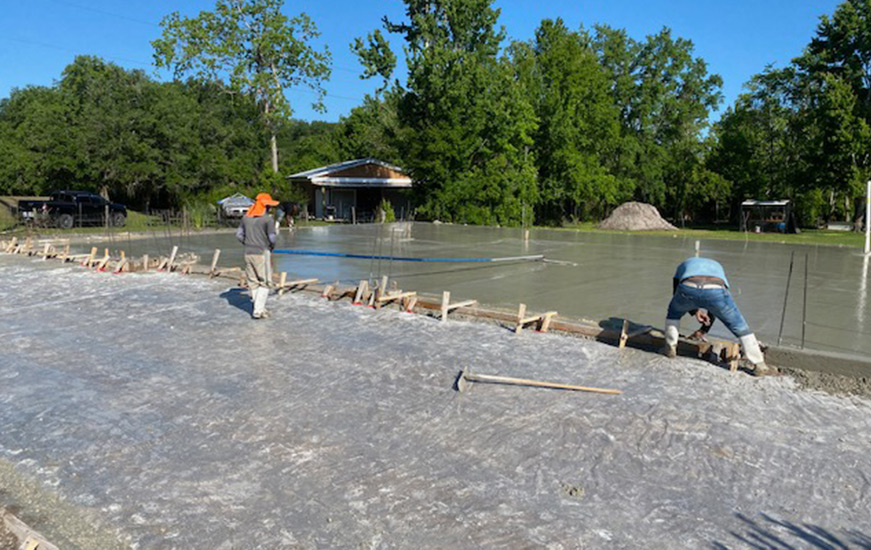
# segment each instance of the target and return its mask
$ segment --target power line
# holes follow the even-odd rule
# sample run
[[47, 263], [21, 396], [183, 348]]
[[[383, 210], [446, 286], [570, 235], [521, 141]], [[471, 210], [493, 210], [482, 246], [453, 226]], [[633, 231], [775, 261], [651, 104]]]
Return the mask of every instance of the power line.
[[[0, 40], [6, 40], [19, 43], [38, 46], [72, 53], [76, 55], [84, 55], [81, 51], [58, 45], [44, 42], [26, 39], [15, 38], [7, 36], [0, 36]], [[120, 61], [148, 67], [152, 66], [152, 62], [146, 62], [139, 60], [135, 60], [121, 57], [105, 55], [100, 54], [99, 57], [115, 61]]]
[[140, 24], [150, 26], [157, 27], [161, 26], [159, 24], [151, 21], [145, 21], [120, 14], [95, 8], [88, 6], [82, 5], [64, 0], [49, 0], [52, 2], [57, 4], [97, 13]]

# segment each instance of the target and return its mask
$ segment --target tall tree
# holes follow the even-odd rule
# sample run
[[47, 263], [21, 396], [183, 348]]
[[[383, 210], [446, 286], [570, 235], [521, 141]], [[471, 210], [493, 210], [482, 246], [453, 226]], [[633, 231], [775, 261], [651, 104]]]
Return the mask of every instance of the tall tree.
[[612, 171], [620, 137], [619, 113], [610, 94], [607, 77], [599, 64], [587, 33], [569, 31], [561, 19], [543, 21], [536, 31], [534, 40], [527, 43], [514, 43], [511, 48], [512, 61], [539, 120], [539, 127], [534, 136], [539, 185], [539, 211], [543, 219], [560, 223], [566, 217], [583, 218], [592, 211], [602, 214], [604, 209], [617, 204], [632, 192]]
[[601, 25], [595, 27], [594, 46], [610, 81], [611, 92], [620, 111], [623, 137], [619, 157], [620, 173], [636, 182], [636, 197], [664, 208], [667, 198], [676, 216], [683, 207], [681, 190], [691, 174], [702, 174], [697, 166], [702, 162], [704, 150], [702, 136], [708, 125], [708, 116], [721, 100], [722, 79], [718, 75], [708, 74], [706, 61], [693, 55], [694, 45], [690, 40], [674, 38], [668, 27], [639, 43], [628, 37], [625, 31]]
[[[476, 223], [515, 224], [520, 222], [523, 204], [533, 205], [536, 197], [534, 157], [532, 150], [532, 134], [537, 126], [533, 109], [514, 78], [514, 72], [508, 61], [498, 57], [505, 31], [496, 27], [500, 10], [492, 8], [492, 0], [405, 0], [407, 20], [400, 22], [385, 21], [386, 31], [400, 34], [404, 40], [408, 68], [407, 87], [400, 102], [399, 115], [402, 131], [398, 141], [405, 166], [413, 177], [420, 214], [430, 218]], [[382, 62], [387, 50], [376, 42], [381, 54], [371, 48], [359, 52], [368, 74], [386, 75], [379, 68], [390, 64]]]
[[330, 76], [330, 56], [328, 50], [316, 51], [309, 42], [320, 35], [313, 21], [303, 13], [290, 19], [282, 13], [283, 0], [217, 0], [214, 12], [202, 11], [197, 18], [182, 17], [176, 11], [161, 20], [162, 37], [153, 41], [155, 65], [172, 69], [176, 77], [191, 73], [202, 79], [225, 82], [229, 91], [251, 95], [262, 110], [263, 120], [270, 134], [271, 168], [276, 175], [279, 171], [277, 129], [282, 119], [291, 118], [293, 110], [285, 94], [286, 89], [303, 83], [318, 93], [314, 108], [322, 110], [324, 90], [320, 84]]

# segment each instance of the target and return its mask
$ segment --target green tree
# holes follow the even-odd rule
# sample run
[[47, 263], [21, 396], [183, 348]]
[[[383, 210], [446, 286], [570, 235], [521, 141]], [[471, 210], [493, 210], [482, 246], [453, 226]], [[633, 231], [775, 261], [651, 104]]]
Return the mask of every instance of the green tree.
[[706, 61], [693, 55], [693, 42], [673, 36], [668, 27], [638, 43], [624, 32], [599, 24], [594, 30], [593, 45], [609, 78], [611, 93], [620, 112], [622, 135], [620, 150], [617, 156], [618, 174], [635, 181], [637, 198], [663, 208], [669, 198], [670, 209], [677, 217], [683, 208], [681, 189], [694, 174], [702, 174], [697, 167], [703, 162], [704, 149], [702, 136], [708, 125], [709, 114], [721, 101], [722, 79], [717, 75], [708, 74]]
[[[536, 128], [534, 111], [515, 79], [514, 71], [507, 59], [498, 57], [505, 31], [495, 28], [500, 11], [491, 7], [491, 0], [405, 0], [407, 21], [399, 22], [385, 21], [386, 31], [400, 34], [404, 40], [408, 68], [407, 87], [399, 103], [400, 134], [397, 139], [405, 167], [415, 181], [415, 191], [419, 214], [428, 218], [471, 223], [515, 224], [520, 222], [523, 204], [534, 204], [536, 197], [535, 172], [532, 135]], [[369, 73], [379, 73], [373, 61], [383, 58], [383, 53], [360, 56]]]
[[611, 96], [607, 78], [599, 64], [587, 33], [568, 31], [561, 19], [542, 21], [532, 42], [513, 44], [511, 48], [512, 63], [533, 105], [540, 125], [534, 135], [539, 187], [539, 212], [542, 219], [558, 222], [567, 217], [584, 218], [591, 212], [602, 214], [607, 207], [614, 206], [631, 194], [631, 190], [612, 171], [620, 137], [618, 112]]
[[181, 17], [176, 11], [161, 20], [162, 37], [152, 42], [156, 66], [171, 68], [176, 76], [191, 73], [204, 80], [225, 82], [229, 91], [250, 95], [262, 109], [263, 120], [270, 134], [271, 168], [276, 174], [279, 169], [277, 135], [279, 122], [292, 116], [293, 111], [284, 91], [288, 88], [302, 83], [317, 92], [316, 109], [323, 109], [322, 99], [324, 94], [321, 84], [330, 74], [328, 50], [317, 51], [308, 43], [319, 35], [313, 21], [303, 13], [290, 19], [282, 13], [283, 0], [217, 0], [215, 10], [201, 12], [197, 18]]

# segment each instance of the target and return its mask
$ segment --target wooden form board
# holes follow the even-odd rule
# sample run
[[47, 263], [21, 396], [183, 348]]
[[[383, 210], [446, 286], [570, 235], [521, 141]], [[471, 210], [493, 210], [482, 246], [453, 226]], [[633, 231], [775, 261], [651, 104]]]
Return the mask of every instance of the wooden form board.
[[526, 324], [537, 323], [539, 332], [548, 332], [553, 319], [557, 314], [556, 310], [537, 315], [526, 316], [527, 305], [521, 303], [519, 306], [518, 313], [516, 318], [515, 333], [519, 334]]
[[[305, 291], [317, 292], [333, 300], [352, 297], [356, 305], [365, 301], [378, 306], [393, 303], [408, 311], [419, 309], [436, 312], [436, 317], [442, 319], [446, 317], [445, 312], [457, 311], [465, 316], [496, 320], [512, 324], [516, 332], [520, 332], [525, 325], [538, 322], [540, 331], [555, 330], [618, 345], [622, 347], [629, 345], [646, 349], [660, 347], [664, 342], [664, 334], [652, 327], [646, 326], [630, 331], [628, 322], [624, 323], [620, 330], [609, 329], [581, 322], [555, 318], [558, 312], [552, 311], [527, 317], [525, 304], [521, 304], [517, 313], [479, 308], [474, 300], [455, 303], [450, 303], [450, 292], [444, 292], [440, 298], [423, 296], [415, 292], [387, 291], [388, 277], [382, 277], [374, 292], [370, 290], [368, 282], [363, 279], [357, 287], [336, 290], [338, 285], [332, 285], [328, 292], [318, 285], [318, 279], [306, 279], [288, 282], [284, 273], [279, 288], [280, 292], [295, 287]], [[678, 348], [678, 354], [698, 357], [709, 353], [711, 349], [719, 349], [722, 360], [728, 363], [733, 372], [737, 370], [740, 353], [739, 343], [714, 339], [707, 342], [698, 342], [681, 339]], [[211, 267], [194, 270], [194, 263], [186, 263], [183, 267], [185, 272], [232, 279], [242, 270], [238, 267], [217, 269], [216, 260], [220, 253], [216, 250]], [[92, 247], [90, 254], [69, 255], [69, 245], [67, 242], [63, 254], [48, 254], [53, 258], [63, 260], [78, 260], [84, 258], [83, 266], [93, 267], [96, 260], [97, 247]], [[14, 236], [10, 241], [0, 242], [0, 250], [25, 253], [33, 249], [32, 239], [21, 245]], [[157, 262], [160, 268], [170, 267], [179, 249], [175, 245], [170, 258], [159, 258]], [[115, 267], [118, 272], [130, 269], [131, 265], [122, 251], [120, 262]], [[95, 267], [104, 268], [110, 263], [108, 248]], [[147, 255], [143, 257], [143, 269], [147, 270], [152, 262]]]

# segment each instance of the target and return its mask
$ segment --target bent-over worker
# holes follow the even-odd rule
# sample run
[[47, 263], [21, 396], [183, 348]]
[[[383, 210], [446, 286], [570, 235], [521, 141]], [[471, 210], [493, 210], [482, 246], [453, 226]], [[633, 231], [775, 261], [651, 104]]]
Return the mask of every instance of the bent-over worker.
[[665, 330], [666, 345], [662, 352], [669, 357], [675, 357], [679, 334], [680, 320], [687, 312], [694, 316], [703, 325], [696, 334], [703, 335], [709, 331], [716, 319], [720, 319], [733, 334], [739, 338], [747, 360], [755, 366], [753, 372], [757, 377], [768, 373], [769, 369], [765, 363], [758, 341], [734, 301], [729, 290], [729, 284], [722, 266], [714, 260], [703, 258], [690, 258], [677, 267], [673, 280], [673, 296], [668, 307]]
[[267, 193], [260, 193], [243, 218], [236, 233], [237, 239], [244, 245], [245, 253], [245, 269], [248, 285], [253, 303], [253, 319], [267, 318], [269, 314], [266, 308], [266, 302], [271, 284], [271, 268], [269, 254], [274, 247], [276, 241], [275, 222], [268, 213], [268, 209], [279, 204]]

